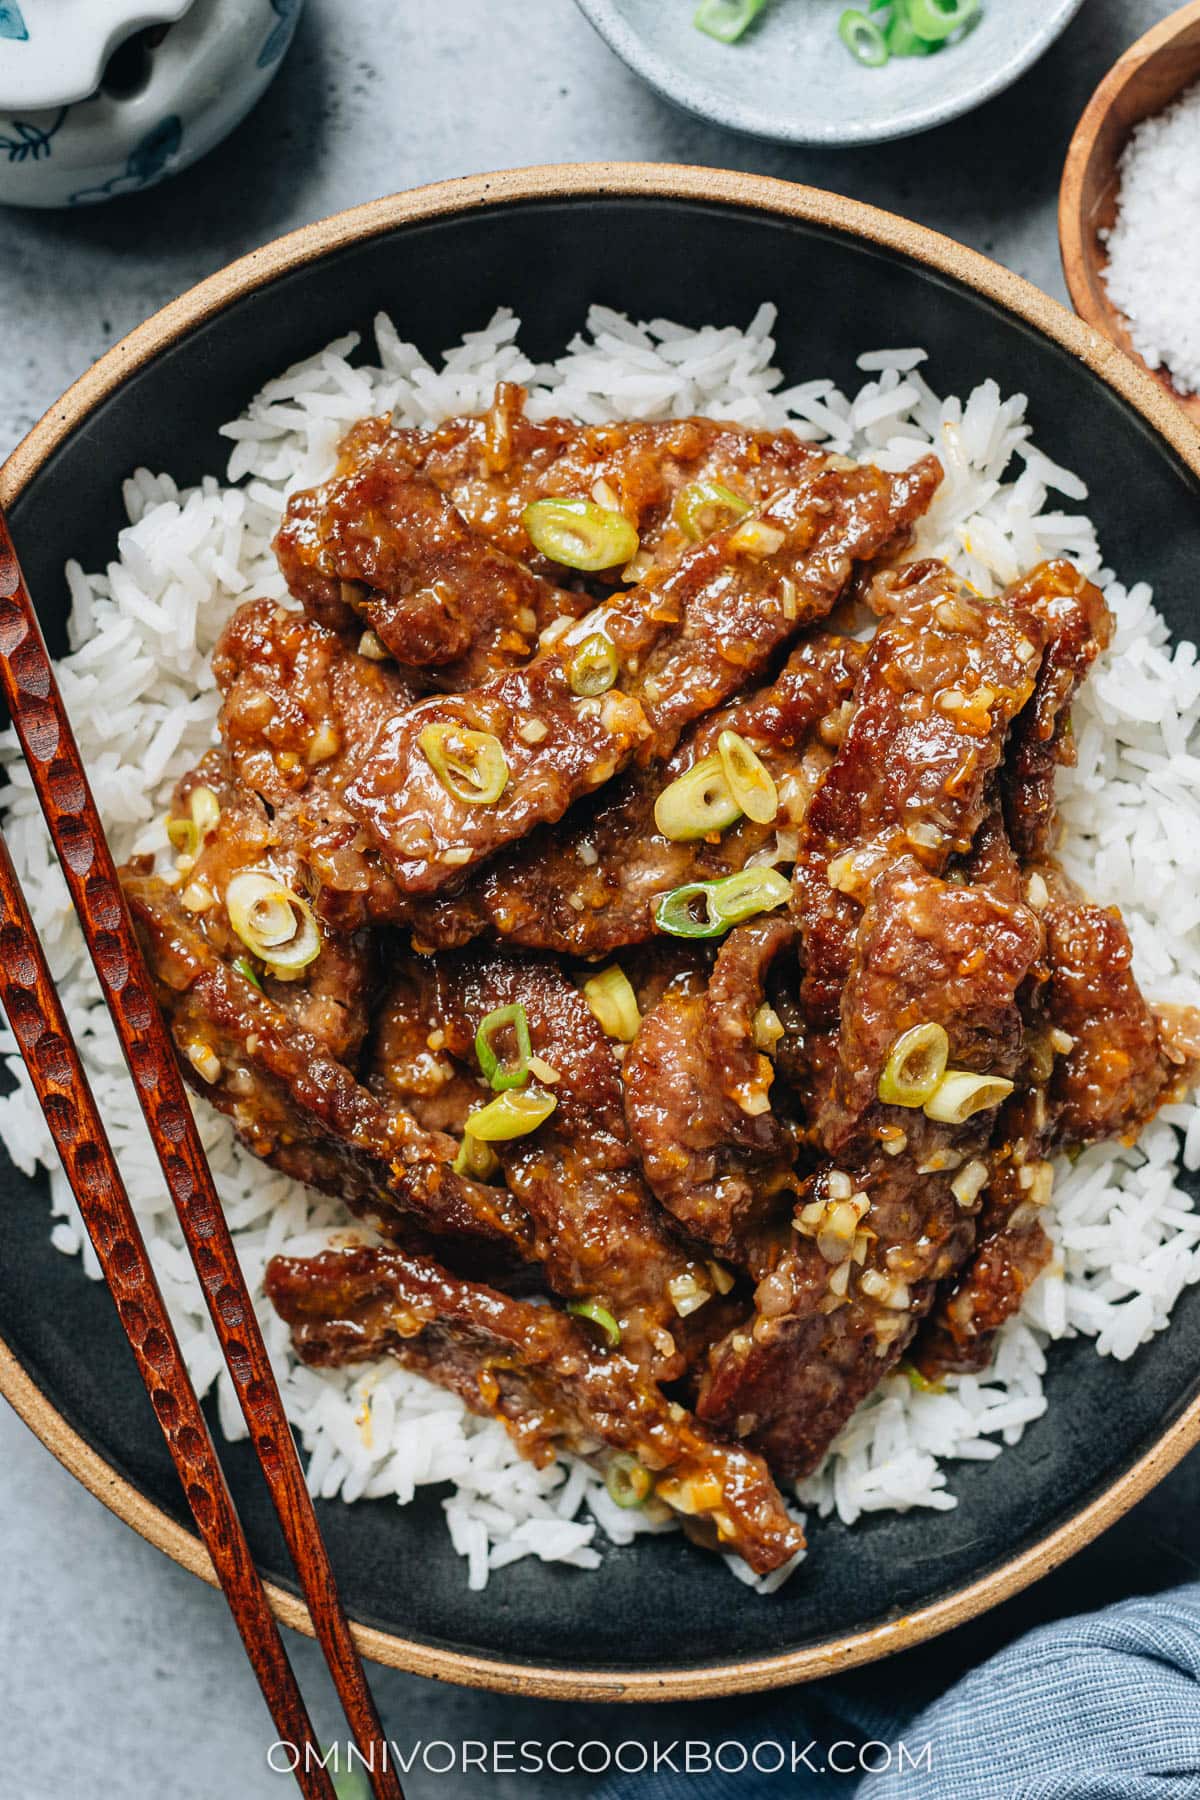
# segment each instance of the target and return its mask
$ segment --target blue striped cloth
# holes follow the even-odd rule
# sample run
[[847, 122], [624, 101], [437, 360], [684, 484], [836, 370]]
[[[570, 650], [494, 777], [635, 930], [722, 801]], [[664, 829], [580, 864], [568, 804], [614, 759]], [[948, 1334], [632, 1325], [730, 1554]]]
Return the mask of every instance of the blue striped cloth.
[[[722, 1747], [728, 1772], [633, 1775], [606, 1784], [597, 1800], [1074, 1800], [1200, 1800], [1200, 1581], [1154, 1597], [1129, 1600], [1099, 1612], [1046, 1625], [1017, 1640], [931, 1700], [914, 1694], [903, 1711], [903, 1662], [880, 1665], [878, 1682], [834, 1681], [777, 1695], [743, 1725], [738, 1741]], [[768, 1744], [814, 1746], [799, 1767], [770, 1773]], [[734, 1768], [740, 1747], [758, 1751], [763, 1773]], [[887, 1696], [888, 1711], [868, 1698], [872, 1692]]]

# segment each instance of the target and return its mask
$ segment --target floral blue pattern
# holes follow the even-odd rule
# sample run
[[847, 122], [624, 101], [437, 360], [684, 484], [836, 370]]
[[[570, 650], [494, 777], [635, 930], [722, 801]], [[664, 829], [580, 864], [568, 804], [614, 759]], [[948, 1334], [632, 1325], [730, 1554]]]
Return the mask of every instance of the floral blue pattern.
[[169, 115], [144, 136], [129, 154], [124, 172], [98, 186], [78, 190], [69, 197], [71, 205], [86, 204], [137, 191], [152, 185], [168, 172], [168, 165], [178, 154], [183, 140], [183, 127], [178, 115]]
[[11, 127], [12, 136], [0, 135], [0, 151], [10, 164], [41, 160], [52, 155], [52, 139], [61, 127], [69, 109], [63, 106], [50, 126], [41, 127], [30, 122], [13, 120]]
[[258, 56], [257, 67], [265, 68], [282, 58], [289, 44], [303, 0], [271, 0], [271, 4], [278, 17]]
[[20, 7], [15, 0], [0, 0], [0, 38], [22, 41], [28, 41], [29, 33]]

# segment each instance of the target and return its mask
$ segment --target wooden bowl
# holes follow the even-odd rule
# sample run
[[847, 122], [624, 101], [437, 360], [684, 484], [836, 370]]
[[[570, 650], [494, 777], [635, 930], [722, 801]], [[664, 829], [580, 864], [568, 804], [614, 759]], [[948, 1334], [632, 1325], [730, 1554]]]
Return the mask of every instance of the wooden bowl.
[[[1073, 305], [1082, 319], [1146, 368], [1133, 344], [1126, 318], [1111, 301], [1103, 277], [1108, 259], [1101, 234], [1114, 223], [1119, 188], [1118, 161], [1131, 132], [1140, 121], [1161, 111], [1200, 78], [1200, 0], [1193, 0], [1138, 39], [1120, 58], [1096, 90], [1078, 124], [1065, 161], [1059, 196], [1059, 237], [1064, 274]], [[1200, 395], [1180, 395], [1165, 369], [1148, 372], [1199, 427]]]

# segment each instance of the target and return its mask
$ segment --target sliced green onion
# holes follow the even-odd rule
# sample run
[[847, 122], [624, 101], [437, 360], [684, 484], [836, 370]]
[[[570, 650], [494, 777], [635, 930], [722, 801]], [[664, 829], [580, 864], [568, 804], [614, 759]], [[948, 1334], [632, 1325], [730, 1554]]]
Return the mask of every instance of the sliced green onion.
[[464, 1129], [466, 1134], [484, 1143], [512, 1140], [532, 1133], [554, 1112], [557, 1102], [554, 1096], [541, 1089], [530, 1088], [525, 1090], [504, 1092], [480, 1109], [467, 1116]]
[[[527, 1016], [523, 1005], [516, 1003], [495, 1010], [487, 1015], [479, 1025], [475, 1039], [476, 1054], [482, 1073], [494, 1091], [500, 1092], [524, 1086], [528, 1079], [532, 1046]], [[508, 1027], [512, 1028], [516, 1044], [516, 1060], [501, 1060], [492, 1044], [493, 1037]]]
[[166, 823], [167, 836], [173, 848], [180, 854], [195, 857], [207, 836], [214, 830], [220, 818], [220, 804], [216, 794], [212, 788], [202, 785], [193, 789], [189, 797], [189, 814], [188, 818], [168, 817]]
[[723, 43], [735, 43], [763, 9], [767, 0], [700, 0], [693, 22], [696, 29]]
[[868, 67], [883, 67], [889, 59], [889, 50], [883, 31], [859, 9], [848, 9], [841, 14], [838, 26], [839, 35], [856, 60]]
[[760, 824], [769, 824], [775, 819], [779, 805], [776, 785], [768, 770], [746, 740], [737, 732], [725, 729], [718, 738], [718, 751], [723, 772], [732, 797], [749, 819]]
[[757, 913], [772, 910], [789, 901], [791, 890], [790, 883], [777, 869], [767, 866], [754, 866], [718, 880], [685, 884], [662, 897], [655, 911], [655, 923], [659, 930], [671, 935], [688, 938], [706, 938], [720, 936], [733, 925]]
[[622, 1509], [634, 1509], [642, 1506], [653, 1491], [654, 1481], [649, 1471], [630, 1453], [620, 1452], [611, 1459], [605, 1473], [605, 1485], [610, 1498]]
[[275, 974], [290, 977], [311, 964], [321, 952], [321, 934], [309, 904], [266, 870], [246, 870], [235, 874], [225, 889], [225, 904], [232, 927], [245, 946]]
[[952, 1124], [961, 1124], [976, 1113], [996, 1107], [1012, 1093], [1014, 1085], [1011, 1080], [967, 1071], [947, 1070], [931, 1097], [923, 1105], [928, 1118]]
[[877, 1087], [878, 1098], [883, 1103], [912, 1108], [922, 1107], [934, 1094], [945, 1072], [949, 1053], [949, 1039], [941, 1024], [929, 1022], [911, 1027], [894, 1042]]
[[586, 981], [582, 990], [588, 1005], [606, 1035], [623, 1042], [632, 1042], [640, 1028], [641, 1017], [634, 989], [619, 964], [613, 966]]
[[242, 956], [235, 959], [232, 966], [239, 975], [261, 991], [262, 984], [252, 965], [247, 957]]
[[509, 769], [502, 745], [493, 734], [446, 723], [430, 725], [419, 733], [418, 744], [442, 786], [455, 798], [467, 805], [492, 805], [499, 799], [508, 781]]
[[615, 684], [619, 671], [619, 663], [615, 646], [602, 633], [596, 632], [584, 638], [572, 656], [567, 668], [568, 682], [572, 692], [579, 697], [596, 697], [606, 692]]
[[929, 55], [939, 46], [923, 38], [916, 32], [903, 6], [903, 0], [897, 0], [896, 9], [885, 30], [886, 42], [891, 55], [900, 57]]
[[566, 1309], [567, 1313], [585, 1319], [599, 1327], [605, 1333], [610, 1349], [619, 1347], [622, 1335], [620, 1326], [613, 1314], [596, 1301], [587, 1300], [568, 1303]]
[[488, 1144], [477, 1139], [470, 1132], [465, 1132], [452, 1166], [454, 1172], [468, 1176], [475, 1180], [486, 1181], [495, 1175], [499, 1168], [498, 1159]]
[[623, 565], [635, 556], [639, 548], [638, 531], [621, 511], [602, 507], [593, 501], [563, 497], [543, 499], [530, 503], [522, 512], [522, 523], [536, 549], [552, 561], [586, 572], [596, 572]]
[[940, 43], [975, 17], [979, 10], [979, 0], [898, 0], [915, 34], [930, 43]]
[[682, 489], [676, 499], [673, 510], [674, 521], [692, 541], [699, 541], [717, 529], [727, 514], [737, 519], [750, 511], [750, 503], [721, 483], [713, 481], [697, 481], [689, 484]]
[[654, 815], [656, 827], [663, 836], [673, 841], [689, 841], [720, 833], [742, 818], [742, 809], [731, 793], [719, 753], [701, 759], [660, 793], [656, 801]]

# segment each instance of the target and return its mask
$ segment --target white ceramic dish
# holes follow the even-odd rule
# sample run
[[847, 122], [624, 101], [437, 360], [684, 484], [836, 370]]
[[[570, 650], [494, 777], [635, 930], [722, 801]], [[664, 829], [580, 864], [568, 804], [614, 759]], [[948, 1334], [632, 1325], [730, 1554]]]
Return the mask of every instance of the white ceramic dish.
[[914, 134], [959, 116], [1007, 87], [1038, 59], [1078, 11], [1084, 0], [985, 0], [979, 20], [958, 42], [933, 56], [894, 58], [881, 70], [857, 64], [838, 36], [837, 25], [846, 0], [772, 0], [741, 41], [727, 46], [693, 28], [696, 0], [576, 0], [611, 48], [656, 90], [690, 112], [751, 135], [789, 143], [829, 145], [881, 141]]
[[241, 122], [273, 78], [293, 35], [302, 0], [0, 0], [0, 204], [47, 208], [93, 204], [146, 188], [203, 156]]

